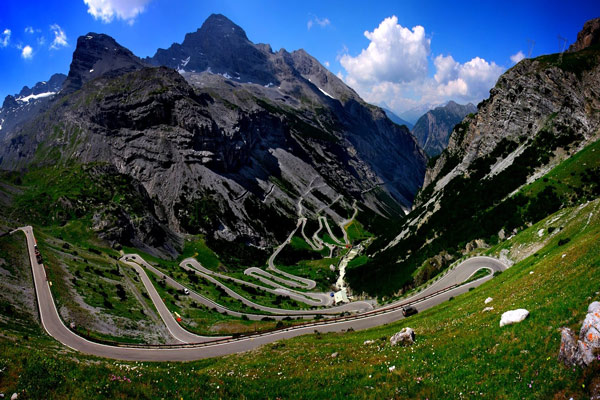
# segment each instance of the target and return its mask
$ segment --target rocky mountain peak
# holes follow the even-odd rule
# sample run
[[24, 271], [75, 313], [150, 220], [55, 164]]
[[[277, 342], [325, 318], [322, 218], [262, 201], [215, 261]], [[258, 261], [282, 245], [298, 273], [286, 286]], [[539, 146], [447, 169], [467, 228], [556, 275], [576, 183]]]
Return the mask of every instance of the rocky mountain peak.
[[222, 14], [211, 14], [196, 32], [187, 34], [183, 43], [184, 46], [190, 46], [194, 40], [198, 39], [203, 40], [219, 40], [230, 37], [238, 40], [249, 41], [244, 30]]
[[79, 89], [85, 82], [103, 75], [108, 75], [115, 76], [127, 72], [143, 68], [145, 64], [129, 50], [119, 44], [111, 37], [104, 34], [89, 33], [78, 38], [68, 76], [64, 84], [63, 89], [67, 92], [72, 92]]
[[181, 44], [175, 43], [167, 49], [158, 49], [154, 56], [145, 60], [151, 64], [166, 66], [182, 72], [194, 72], [198, 73], [206, 71], [217, 74], [242, 82], [250, 82], [262, 84], [279, 84], [274, 72], [268, 61], [272, 51], [264, 45], [255, 45], [248, 39], [244, 30], [224, 16], [219, 14], [212, 14], [196, 32], [188, 33]]
[[579, 51], [589, 47], [597, 43], [600, 43], [600, 18], [597, 18], [590, 20], [585, 23], [582, 30], [578, 33], [576, 42], [569, 47], [568, 52], [574, 52]]
[[451, 100], [446, 105], [437, 107], [427, 112], [417, 121], [412, 130], [413, 135], [416, 137], [418, 142], [430, 157], [436, 156], [442, 152], [448, 144], [449, 137], [455, 125], [462, 121], [465, 116], [469, 114], [477, 111], [477, 109], [473, 104], [461, 105]]

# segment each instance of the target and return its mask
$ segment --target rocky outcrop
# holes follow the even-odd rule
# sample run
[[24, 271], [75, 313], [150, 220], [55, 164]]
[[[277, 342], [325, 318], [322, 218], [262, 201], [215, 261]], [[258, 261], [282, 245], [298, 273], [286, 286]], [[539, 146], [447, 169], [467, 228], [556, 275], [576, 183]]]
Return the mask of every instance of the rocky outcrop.
[[450, 100], [446, 105], [438, 107], [425, 113], [416, 123], [412, 129], [412, 132], [420, 145], [430, 158], [438, 155], [446, 148], [450, 134], [455, 125], [462, 121], [466, 115], [477, 112], [477, 108], [473, 104], [461, 105]]
[[589, 365], [600, 356], [600, 302], [594, 302], [589, 305], [586, 317], [582, 325], [578, 338], [571, 329], [565, 327], [561, 328], [561, 344], [558, 359], [568, 366], [577, 366], [584, 367]]
[[583, 50], [587, 48], [600, 42], [600, 18], [595, 18], [595, 19], [587, 21], [584, 25], [582, 30], [578, 33], [576, 42], [571, 45], [568, 50], [570, 52], [575, 52]]
[[411, 328], [405, 327], [400, 331], [395, 334], [390, 338], [390, 342], [391, 346], [402, 345], [410, 345], [414, 343], [415, 339], [415, 331]]
[[[489, 154], [504, 140], [522, 144], [545, 129], [552, 129], [553, 136], [573, 132], [582, 135], [587, 141], [597, 135], [600, 119], [596, 110], [600, 109], [600, 101], [597, 95], [600, 91], [600, 51], [588, 49], [577, 53], [565, 53], [561, 60], [558, 54], [523, 60], [500, 77], [495, 87], [490, 90], [490, 97], [479, 104], [477, 114], [467, 118], [460, 124], [456, 126], [450, 137], [447, 149], [441, 155], [436, 164], [427, 170], [424, 185], [426, 187], [435, 182], [435, 191], [440, 191], [453, 177], [465, 174], [474, 161]], [[497, 173], [512, 163], [514, 152], [523, 150], [523, 146], [513, 148], [507, 153], [503, 153], [487, 172]]]

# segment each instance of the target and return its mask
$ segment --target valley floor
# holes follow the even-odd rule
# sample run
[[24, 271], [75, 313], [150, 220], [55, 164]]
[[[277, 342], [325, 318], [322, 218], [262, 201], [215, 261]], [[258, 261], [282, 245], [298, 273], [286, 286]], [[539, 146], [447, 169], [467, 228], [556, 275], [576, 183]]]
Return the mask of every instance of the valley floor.
[[[579, 327], [589, 303], [600, 298], [600, 234], [599, 199], [575, 208], [561, 210], [490, 251], [500, 253], [504, 248], [527, 247], [539, 240], [539, 231], [550, 225], [555, 228], [542, 247], [494, 279], [474, 290], [408, 319], [365, 331], [309, 335], [267, 345], [248, 353], [182, 364], [174, 363], [163, 364], [114, 362], [77, 355], [78, 362], [38, 330], [26, 331], [16, 324], [6, 332], [0, 346], [0, 392], [26, 390], [30, 397], [73, 398], [134, 397], [147, 398], [347, 398], [587, 398], [590, 381], [598, 370], [598, 365], [587, 371], [567, 369], [557, 361], [561, 326]], [[418, 338], [412, 347], [390, 347], [389, 337], [405, 326], [415, 329]], [[527, 308], [531, 316], [520, 324], [499, 328], [500, 313], [514, 308]], [[486, 297], [492, 297], [493, 312], [482, 312]]]

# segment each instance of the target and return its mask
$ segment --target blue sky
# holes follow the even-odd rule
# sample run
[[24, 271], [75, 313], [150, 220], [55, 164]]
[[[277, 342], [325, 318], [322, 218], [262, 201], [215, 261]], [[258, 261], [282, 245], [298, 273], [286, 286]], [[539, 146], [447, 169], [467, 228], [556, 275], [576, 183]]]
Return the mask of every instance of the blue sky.
[[531, 56], [557, 52], [559, 48], [558, 34], [572, 43], [585, 21], [600, 16], [600, 1], [555, 2], [547, 1], [492, 2], [488, 1], [459, 2], [437, 1], [380, 1], [369, 3], [362, 1], [321, 1], [101, 0], [28, 1], [3, 0], [0, 4], [0, 100], [57, 72], [67, 73], [77, 37], [88, 32], [105, 32], [140, 57], [153, 55], [156, 49], [183, 40], [185, 33], [196, 30], [211, 13], [222, 13], [242, 27], [253, 42], [270, 43], [275, 50], [283, 47], [290, 51], [303, 48], [352, 86], [368, 101], [387, 104], [396, 112], [424, 103], [437, 103], [451, 98], [461, 102], [481, 100], [502, 72], [513, 65], [520, 51], [525, 56], [529, 50], [528, 38], [536, 41]]

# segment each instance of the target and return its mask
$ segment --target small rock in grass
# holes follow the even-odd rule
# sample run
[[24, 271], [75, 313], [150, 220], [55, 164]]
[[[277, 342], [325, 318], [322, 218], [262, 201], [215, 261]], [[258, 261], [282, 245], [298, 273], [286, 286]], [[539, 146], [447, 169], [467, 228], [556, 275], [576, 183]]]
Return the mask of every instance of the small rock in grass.
[[338, 356], [338, 352], [335, 352], [331, 354], [331, 358], [336, 358]]
[[17, 393], [13, 393], [11, 397], [11, 400], [16, 400], [18, 399], [18, 395]]
[[367, 345], [369, 345], [374, 343], [376, 341], [372, 340], [367, 340], [362, 344]]
[[530, 273], [530, 275], [535, 273], [533, 272], [535, 271], [530, 271], [529, 275]]
[[518, 309], [514, 310], [508, 311], [502, 314], [500, 323], [500, 327], [507, 325], [521, 322], [528, 317], [529, 311], [525, 309]]
[[415, 334], [413, 329], [411, 328], [405, 327], [407, 328], [403, 328], [400, 332], [398, 332], [391, 337], [390, 340], [391, 345], [394, 346], [398, 344], [413, 344], [415, 339]]
[[487, 304], [488, 304], [493, 301], [493, 298], [489, 297], [485, 299], [484, 303]]
[[397, 368], [394, 366], [396, 365], [392, 366], [388, 368], [390, 372], [392, 372]]
[[494, 307], [487, 307], [483, 309], [483, 312], [486, 312], [494, 310]]

